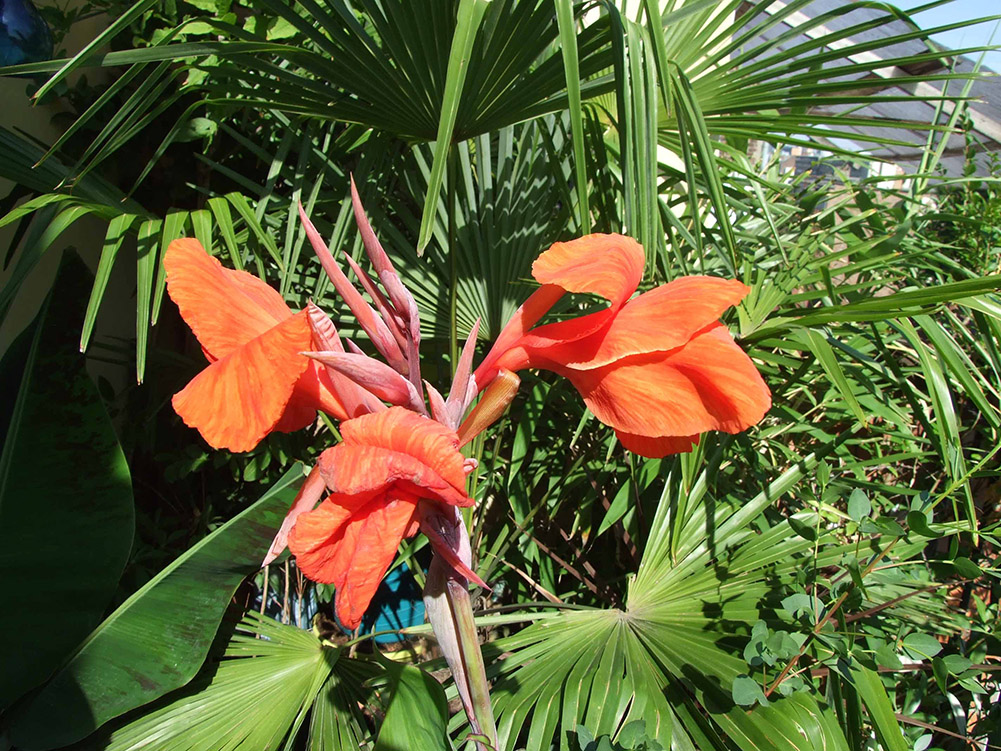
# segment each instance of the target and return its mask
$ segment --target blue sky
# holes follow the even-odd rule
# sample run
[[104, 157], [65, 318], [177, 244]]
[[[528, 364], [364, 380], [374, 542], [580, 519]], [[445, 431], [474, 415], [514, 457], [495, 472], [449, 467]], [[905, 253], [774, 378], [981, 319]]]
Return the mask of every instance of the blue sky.
[[[915, 22], [924, 29], [1001, 13], [1001, 3], [997, 0], [953, 0], [955, 1], [912, 16]], [[1001, 29], [997, 29], [997, 20], [939, 34], [932, 35], [931, 39], [951, 49], [989, 44], [994, 33], [994, 44], [1001, 45]], [[984, 64], [995, 72], [1001, 73], [1001, 49], [985, 53]], [[926, 0], [890, 0], [899, 8], [909, 11], [922, 5], [927, 4]]]

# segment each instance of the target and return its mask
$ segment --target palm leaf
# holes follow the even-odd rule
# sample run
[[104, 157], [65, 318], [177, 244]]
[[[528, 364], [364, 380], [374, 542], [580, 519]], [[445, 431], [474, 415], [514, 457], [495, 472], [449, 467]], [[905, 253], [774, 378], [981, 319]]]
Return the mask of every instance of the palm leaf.
[[194, 751], [198, 749], [221, 751], [240, 748], [289, 748], [310, 707], [327, 685], [332, 672], [338, 670], [342, 650], [322, 644], [314, 635], [295, 627], [283, 625], [252, 612], [243, 621], [228, 646], [224, 658], [216, 665], [211, 665], [187, 688], [164, 699], [158, 707], [137, 719], [111, 731], [103, 747], [115, 751], [143, 748]]

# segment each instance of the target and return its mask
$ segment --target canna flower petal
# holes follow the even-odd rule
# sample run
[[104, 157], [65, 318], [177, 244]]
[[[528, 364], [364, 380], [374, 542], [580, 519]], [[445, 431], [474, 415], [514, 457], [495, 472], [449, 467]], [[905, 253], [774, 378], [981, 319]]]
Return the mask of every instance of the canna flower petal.
[[275, 430], [281, 432], [295, 432], [315, 422], [317, 408], [340, 420], [348, 419], [349, 415], [346, 407], [339, 397], [330, 377], [320, 364], [310, 361], [297, 383], [282, 418], [276, 425]]
[[644, 437], [690, 437], [711, 429], [736, 434], [759, 422], [771, 405], [770, 393], [753, 363], [735, 343], [725, 327], [718, 325], [693, 338], [683, 346], [669, 352], [638, 355], [602, 367], [585, 370], [561, 369], [581, 393], [585, 402], [599, 420], [626, 434]]
[[456, 434], [444, 426], [400, 407], [386, 410], [342, 423], [342, 443], [321, 455], [318, 464], [327, 486], [333, 493], [351, 495], [381, 491], [394, 484], [423, 497], [434, 498], [451, 505], [470, 506], [473, 502], [464, 491], [466, 476]]
[[322, 367], [299, 354], [319, 342], [340, 346], [333, 324], [312, 303], [306, 311], [293, 315], [279, 293], [249, 273], [226, 269], [193, 238], [173, 241], [164, 256], [168, 292], [199, 341], [211, 365], [174, 398], [175, 410], [214, 447], [242, 451], [250, 450], [270, 431], [292, 432], [307, 426], [315, 420], [317, 408], [341, 420], [348, 417], [347, 401], [355, 414], [383, 407], [374, 397], [366, 396], [345, 378], [338, 382]]
[[171, 399], [174, 409], [189, 427], [196, 428], [210, 445], [237, 452], [250, 450], [278, 425], [291, 399], [297, 382], [309, 365], [309, 360], [297, 354], [310, 344], [311, 334], [305, 313], [299, 313], [273, 326], [212, 363]]
[[402, 539], [411, 530], [419, 498], [412, 494], [395, 489], [384, 494], [349, 496], [336, 495], [322, 503], [316, 510], [302, 514], [297, 520], [289, 536], [288, 545], [304, 575], [317, 582], [334, 584], [336, 588], [335, 607], [339, 619], [347, 629], [357, 628], [382, 579], [392, 562]]
[[557, 242], [539, 256], [533, 264], [532, 271], [534, 278], [541, 284], [557, 285], [567, 292], [596, 294], [604, 298], [617, 307], [626, 301], [635, 291], [642, 277], [645, 255], [642, 246], [631, 238], [622, 235], [606, 234], [593, 234], [567, 242]]
[[[311, 365], [318, 383], [317, 391], [320, 396], [321, 409], [330, 412], [323, 405], [327, 392], [338, 404], [342, 405], [345, 416], [332, 412], [341, 420], [385, 409], [385, 405], [373, 395], [347, 377], [324, 367], [314, 361]], [[333, 322], [323, 311], [310, 301], [307, 305], [306, 309], [313, 335], [313, 344], [316, 350], [343, 352], [344, 348]], [[311, 394], [313, 385], [307, 384]], [[313, 377], [308, 372], [304, 379]]]
[[181, 315], [211, 359], [220, 359], [293, 315], [278, 291], [247, 272], [227, 269], [215, 258], [207, 253], [197, 240], [188, 237], [172, 241], [163, 259], [168, 293], [180, 310]]
[[351, 445], [342, 443], [332, 449], [336, 453], [319, 461], [320, 469], [328, 488], [335, 493], [351, 495], [382, 491], [391, 486], [396, 485], [406, 490], [456, 506], [471, 506], [474, 502], [461, 490], [457, 489], [426, 465], [414, 457], [373, 446]]
[[458, 439], [454, 431], [442, 425], [403, 408], [394, 407], [379, 413], [368, 415], [343, 423], [342, 428], [343, 445], [370, 446], [413, 457], [458, 491], [464, 492], [466, 475], [463, 466], [464, 458], [458, 450]]
[[616, 435], [623, 447], [632, 452], [642, 456], [658, 458], [673, 454], [690, 452], [700, 441], [700, 435], [684, 436], [673, 436], [651, 437], [632, 434], [616, 430]]
[[529, 331], [566, 292], [587, 293], [600, 296], [612, 303], [607, 310], [533, 330], [532, 335], [544, 330], [548, 338], [565, 342], [584, 338], [603, 328], [635, 291], [642, 277], [645, 256], [641, 245], [629, 237], [612, 234], [593, 234], [567, 242], [556, 242], [533, 262], [533, 275], [541, 285], [518, 310], [499, 335], [490, 351], [474, 374], [477, 384], [484, 385], [491, 382], [499, 370], [516, 370], [530, 366], [526, 348], [531, 342]]
[[283, 552], [287, 545], [288, 536], [298, 517], [302, 514], [312, 510], [326, 492], [326, 487], [318, 468], [314, 467], [302, 485], [295, 498], [261, 565], [266, 567]]
[[480, 388], [492, 382], [498, 371], [497, 361], [511, 350], [517, 347], [527, 333], [552, 307], [564, 294], [563, 288], [552, 284], [543, 284], [518, 308], [495, 340], [489, 352], [473, 374], [474, 381]]
[[586, 369], [604, 366], [632, 355], [667, 351], [683, 346], [699, 332], [716, 324], [720, 316], [730, 307], [739, 303], [750, 289], [737, 280], [701, 276], [683, 277], [644, 293], [629, 301], [612, 317], [603, 332], [584, 338], [574, 335], [572, 323], [588, 329], [592, 325], [581, 323], [601, 313], [537, 328], [525, 337], [521, 345], [529, 359], [545, 358], [571, 368]]
[[595, 353], [616, 315], [616, 310], [610, 308], [594, 313], [538, 327], [523, 336], [502, 353], [496, 356], [491, 372], [515, 371], [530, 367], [553, 369], [571, 362], [585, 362]]

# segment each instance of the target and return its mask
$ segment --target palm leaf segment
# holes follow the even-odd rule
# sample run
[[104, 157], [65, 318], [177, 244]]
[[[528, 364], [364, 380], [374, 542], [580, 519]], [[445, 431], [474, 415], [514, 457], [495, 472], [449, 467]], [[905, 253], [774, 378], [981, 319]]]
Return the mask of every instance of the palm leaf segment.
[[[547, 749], [555, 736], [561, 749], [568, 749], [579, 725], [596, 735], [615, 736], [626, 724], [643, 719], [648, 736], [676, 749], [780, 749], [784, 751], [849, 748], [832, 708], [811, 693], [797, 692], [786, 699], [773, 694], [771, 703], [748, 712], [731, 698], [734, 681], [749, 668], [739, 654], [746, 641], [746, 627], [779, 608], [780, 593], [813, 554], [814, 542], [793, 534], [787, 524], [774, 525], [761, 535], [747, 528], [752, 521], [817, 465], [812, 455], [791, 468], [738, 510], [717, 512], [707, 521], [705, 472], [694, 482], [686, 500], [665, 489], [638, 573], [631, 582], [624, 610], [581, 610], [542, 620], [521, 632], [485, 646], [494, 657], [494, 700], [502, 748], [512, 749], [527, 736], [526, 749]], [[845, 552], [841, 546], [831, 545], [816, 558], [818, 566], [835, 564]], [[817, 519], [811, 512], [796, 516], [796, 523], [812, 527]], [[672, 521], [672, 509], [688, 517]]]
[[279, 623], [252, 612], [243, 621], [228, 646], [224, 658], [216, 665], [209, 664], [189, 686], [164, 698], [155, 709], [132, 721], [109, 730], [106, 741], [108, 751], [124, 751], [137, 748], [200, 751], [223, 751], [240, 748], [271, 749], [290, 748], [307, 716], [314, 749], [355, 749], [370, 736], [362, 709], [371, 692], [360, 685], [380, 672], [377, 666], [342, 656], [342, 650], [322, 642], [309, 632]]

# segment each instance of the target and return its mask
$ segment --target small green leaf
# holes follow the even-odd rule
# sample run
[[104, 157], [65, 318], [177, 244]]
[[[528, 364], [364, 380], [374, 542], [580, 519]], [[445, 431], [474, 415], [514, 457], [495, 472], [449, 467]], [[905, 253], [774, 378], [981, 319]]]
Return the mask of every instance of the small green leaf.
[[636, 749], [638, 744], [646, 740], [646, 722], [643, 720], [635, 720], [624, 725], [616, 738], [616, 743], [624, 749]]
[[781, 602], [783, 609], [796, 616], [799, 612], [813, 613], [813, 597], [804, 593], [798, 593], [786, 597]]
[[790, 696], [804, 688], [805, 682], [798, 676], [793, 676], [785, 678], [777, 689], [782, 696]]
[[825, 460], [823, 460], [817, 464], [816, 473], [817, 480], [821, 487], [825, 487], [829, 483], [831, 471], [829, 463]]
[[766, 704], [767, 700], [759, 684], [752, 678], [746, 675], [737, 677], [733, 682], [732, 691], [732, 695], [734, 702], [741, 706], [749, 707], [759, 703]]
[[906, 518], [909, 529], [917, 534], [926, 537], [933, 538], [941, 536], [929, 527], [927, 515], [923, 512], [919, 511], [909, 511]]
[[958, 574], [967, 579], [976, 579], [983, 575], [982, 569], [968, 558], [964, 557], [958, 557], [954, 559], [953, 564]]
[[969, 669], [973, 664], [971, 660], [959, 654], [949, 654], [942, 658], [943, 663], [949, 673], [954, 675], [958, 675]]
[[215, 121], [205, 117], [195, 117], [189, 119], [174, 140], [181, 142], [189, 142], [214, 136], [218, 130], [218, 125]]
[[972, 693], [980, 695], [987, 693], [987, 689], [972, 676], [966, 676], [961, 678], [957, 681], [959, 685]]
[[296, 28], [288, 21], [282, 18], [277, 18], [269, 26], [265, 37], [269, 40], [287, 39], [296, 35]]
[[920, 632], [914, 632], [903, 639], [903, 645], [905, 649], [912, 658], [918, 660], [931, 658], [938, 654], [942, 648], [942, 644], [931, 635]]
[[934, 657], [931, 662], [933, 675], [938, 686], [942, 692], [946, 692], [948, 689], [948, 671], [942, 659], [938, 657]]
[[890, 645], [885, 645], [875, 650], [874, 656], [879, 666], [893, 670], [897, 670], [901, 669], [903, 665], [894, 649]]
[[860, 523], [858, 529], [862, 534], [873, 535], [879, 535], [883, 534], [883, 530], [881, 528], [873, 519], [865, 518]]
[[859, 522], [864, 518], [868, 517], [871, 512], [871, 504], [865, 492], [860, 489], [856, 488], [852, 492], [849, 498], [847, 509], [849, 517], [854, 521]]
[[884, 535], [895, 537], [902, 537], [905, 533], [904, 528], [894, 519], [887, 517], [881, 517], [876, 520], [876, 524]]

